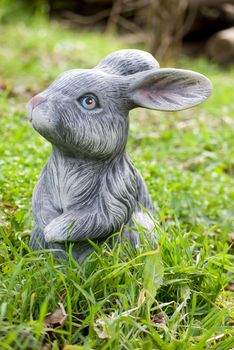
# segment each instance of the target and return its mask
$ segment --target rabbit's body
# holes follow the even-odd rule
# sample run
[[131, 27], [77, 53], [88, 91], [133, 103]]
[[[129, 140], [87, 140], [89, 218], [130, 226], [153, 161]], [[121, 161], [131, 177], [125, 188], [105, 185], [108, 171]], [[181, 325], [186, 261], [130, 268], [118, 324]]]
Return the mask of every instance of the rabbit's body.
[[[135, 218], [141, 226], [146, 227], [150, 232], [153, 228], [153, 223], [150, 219], [148, 214], [152, 212], [152, 204], [147, 190], [143, 180], [138, 172], [133, 166], [126, 152], [109, 161], [79, 159], [67, 156], [54, 147], [51, 156], [43, 170], [33, 195], [33, 211], [36, 218], [37, 224], [31, 239], [31, 244], [33, 248], [56, 248], [61, 248], [61, 244], [54, 244], [52, 234], [46, 239], [46, 235], [42, 234], [45, 230], [46, 226], [50, 224], [57, 231], [60, 226], [52, 221], [59, 217], [59, 216], [69, 214], [69, 218], [66, 218], [65, 224], [70, 230], [67, 240], [79, 242], [79, 247], [75, 251], [81, 262], [90, 250], [91, 246], [87, 242], [83, 244], [87, 239], [98, 240], [102, 242], [103, 238], [122, 229], [124, 224], [131, 227], [135, 224], [133, 222]], [[132, 231], [124, 229], [123, 234], [128, 237], [134, 246], [139, 241], [139, 235]], [[61, 236], [56, 242], [62, 242], [66, 241], [66, 237]], [[39, 231], [41, 232], [41, 239], [39, 243], [35, 241], [37, 240]], [[140, 203], [148, 212], [144, 212], [138, 203]], [[65, 225], [63, 220], [60, 225]], [[77, 254], [78, 250], [81, 254]]]
[[151, 218], [152, 206], [149, 195], [143, 180], [131, 162], [125, 150], [128, 136], [129, 119], [128, 113], [133, 107], [142, 106], [148, 108], [166, 110], [176, 110], [190, 107], [204, 100], [210, 94], [210, 83], [205, 77], [193, 72], [171, 69], [159, 69], [158, 63], [150, 54], [136, 50], [120, 50], [108, 56], [94, 69], [68, 71], [59, 76], [49, 88], [32, 99], [29, 108], [29, 118], [37, 131], [53, 144], [52, 154], [42, 172], [33, 196], [33, 208], [36, 224], [31, 237], [30, 244], [34, 249], [47, 248], [58, 248], [63, 252], [66, 248], [67, 242], [73, 242], [73, 255], [78, 262], [82, 262], [91, 250], [90, 240], [100, 243], [112, 234], [121, 230], [124, 236], [128, 237], [133, 245], [140, 243], [139, 234], [134, 230], [121, 228], [125, 225], [133, 228], [136, 223], [145, 228], [148, 233], [152, 231], [154, 225]]

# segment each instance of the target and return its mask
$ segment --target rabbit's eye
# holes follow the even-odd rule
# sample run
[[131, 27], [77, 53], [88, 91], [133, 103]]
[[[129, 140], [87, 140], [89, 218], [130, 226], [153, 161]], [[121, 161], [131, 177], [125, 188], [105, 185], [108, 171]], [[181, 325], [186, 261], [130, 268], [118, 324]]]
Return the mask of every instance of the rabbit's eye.
[[85, 96], [80, 99], [80, 101], [81, 103], [84, 108], [90, 110], [94, 109], [97, 105], [97, 103], [96, 99], [92, 96]]

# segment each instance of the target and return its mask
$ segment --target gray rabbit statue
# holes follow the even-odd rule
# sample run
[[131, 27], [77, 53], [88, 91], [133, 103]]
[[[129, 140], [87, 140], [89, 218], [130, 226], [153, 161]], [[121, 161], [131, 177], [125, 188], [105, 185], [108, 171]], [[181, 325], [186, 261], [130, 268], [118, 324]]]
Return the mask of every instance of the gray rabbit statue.
[[154, 230], [154, 223], [151, 218], [152, 210], [152, 203], [145, 184], [141, 176], [135, 168], [126, 152], [129, 124], [129, 111], [137, 107], [141, 107], [163, 111], [176, 111], [192, 107], [202, 102], [211, 94], [211, 83], [205, 76], [192, 71], [169, 68], [162, 69], [152, 55], [140, 50], [119, 50], [108, 55], [94, 69], [75, 69], [64, 72], [44, 91], [31, 99], [28, 106], [28, 117], [34, 129], [52, 144], [52, 153], [42, 171], [34, 191], [32, 203], [35, 225], [31, 235], [29, 244], [33, 250], [48, 249], [55, 249], [58, 257], [65, 258], [68, 243], [72, 242], [72, 255], [79, 264], [93, 251], [89, 240], [101, 245], [111, 234], [119, 232], [118, 238], [120, 242], [128, 238], [134, 247], [142, 242], [135, 227], [139, 224], [150, 235]]

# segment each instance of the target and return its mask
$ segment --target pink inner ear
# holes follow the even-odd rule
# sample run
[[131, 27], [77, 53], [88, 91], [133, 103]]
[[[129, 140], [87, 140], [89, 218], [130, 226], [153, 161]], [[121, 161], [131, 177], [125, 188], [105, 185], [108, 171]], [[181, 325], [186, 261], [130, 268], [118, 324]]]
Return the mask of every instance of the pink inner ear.
[[143, 89], [141, 91], [143, 92], [140, 94], [144, 96], [142, 97], [148, 98], [153, 94], [148, 90]]

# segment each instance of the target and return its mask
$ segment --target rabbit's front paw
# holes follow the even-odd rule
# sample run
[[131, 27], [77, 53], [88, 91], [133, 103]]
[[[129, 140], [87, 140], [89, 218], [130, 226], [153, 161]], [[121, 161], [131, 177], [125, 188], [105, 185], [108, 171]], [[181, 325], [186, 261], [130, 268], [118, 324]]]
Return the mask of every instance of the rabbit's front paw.
[[62, 229], [58, 223], [58, 220], [53, 219], [52, 222], [45, 227], [44, 232], [45, 241], [48, 242], [61, 242], [66, 240], [66, 234], [64, 234], [64, 230]]

